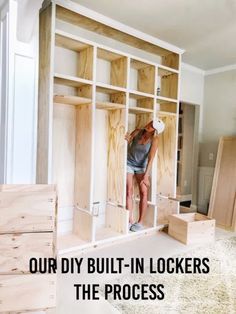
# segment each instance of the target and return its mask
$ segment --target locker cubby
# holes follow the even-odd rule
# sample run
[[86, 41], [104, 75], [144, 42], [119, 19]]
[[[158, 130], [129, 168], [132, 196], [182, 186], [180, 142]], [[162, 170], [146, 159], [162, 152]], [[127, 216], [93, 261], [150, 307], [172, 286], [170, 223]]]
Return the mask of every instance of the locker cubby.
[[177, 113], [178, 103], [174, 101], [168, 101], [164, 99], [161, 99], [161, 97], [157, 97], [157, 105], [156, 107], [157, 111], [160, 111], [172, 113], [176, 114]]
[[116, 89], [109, 88], [102, 86], [97, 86], [96, 89], [96, 108], [101, 109], [111, 109], [109, 110], [116, 109], [120, 109], [125, 108], [126, 102], [126, 93], [120, 91]]
[[130, 65], [130, 90], [137, 94], [142, 95], [143, 93], [146, 94], [152, 95], [154, 94], [155, 82], [155, 66], [143, 62], [138, 60], [132, 59], [131, 58]]
[[105, 107], [101, 108], [97, 108], [95, 114], [95, 146], [94, 171], [93, 202], [96, 214], [95, 239], [102, 239], [123, 233], [124, 233], [128, 226], [128, 213], [125, 208], [125, 180], [126, 166], [125, 133], [126, 114], [124, 109], [112, 109]]
[[[55, 33], [55, 56], [54, 65], [55, 73], [62, 73], [60, 74], [68, 75], [72, 77], [79, 78], [92, 81], [93, 77], [93, 46], [90, 45], [84, 42], [81, 42], [68, 37], [59, 32]], [[61, 60], [66, 60], [66, 62], [61, 62]]]
[[177, 100], [178, 90], [178, 75], [177, 73], [165, 68], [158, 67], [157, 74], [158, 75], [157, 80], [157, 96], [159, 96], [172, 99]]
[[109, 85], [124, 88], [128, 87], [127, 86], [127, 57], [124, 56], [120, 54], [107, 50], [98, 47], [97, 52], [97, 72], [96, 70], [97, 75], [96, 80], [97, 82], [102, 83]]
[[129, 96], [129, 108], [130, 112], [137, 113], [153, 113], [154, 107], [154, 98], [150, 97], [141, 96], [134, 93], [130, 93]]
[[[141, 112], [134, 110], [133, 112], [133, 108], [129, 108], [129, 114], [128, 121], [129, 121], [128, 125], [128, 129], [129, 133], [130, 133], [136, 129], [143, 129], [149, 122], [153, 120], [153, 111], [149, 112]], [[153, 173], [151, 171], [150, 178], [150, 186], [148, 196], [148, 201], [151, 202], [155, 197], [153, 193], [152, 185], [156, 183], [152, 182], [154, 181]], [[135, 202], [139, 201], [139, 191], [137, 183], [135, 179], [134, 180], [134, 198]], [[136, 203], [134, 203], [136, 210], [138, 210]]]

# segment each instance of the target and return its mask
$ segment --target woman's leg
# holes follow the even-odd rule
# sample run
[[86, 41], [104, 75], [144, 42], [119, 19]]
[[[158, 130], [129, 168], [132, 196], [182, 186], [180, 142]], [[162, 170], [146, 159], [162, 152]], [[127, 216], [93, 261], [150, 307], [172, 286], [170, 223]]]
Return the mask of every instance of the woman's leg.
[[148, 189], [148, 187], [144, 184], [140, 184], [143, 179], [144, 175], [145, 174], [135, 174], [136, 179], [138, 184], [140, 196], [139, 211], [139, 218], [138, 222], [141, 224], [142, 224], [144, 219], [147, 208]]
[[132, 225], [133, 221], [133, 176], [135, 176], [131, 173], [127, 173], [126, 190], [126, 207], [129, 211], [129, 221]]

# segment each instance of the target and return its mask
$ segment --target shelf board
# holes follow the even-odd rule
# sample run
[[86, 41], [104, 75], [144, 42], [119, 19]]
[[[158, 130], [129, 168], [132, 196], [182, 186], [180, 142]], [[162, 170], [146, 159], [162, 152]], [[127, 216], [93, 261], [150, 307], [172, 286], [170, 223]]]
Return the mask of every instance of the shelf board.
[[97, 84], [96, 82], [96, 87], [98, 92], [102, 92], [106, 93], [111, 94], [119, 92], [126, 92], [126, 89], [121, 87], [111, 85], [104, 83], [98, 82]]
[[72, 50], [78, 52], [79, 52], [91, 46], [86, 43], [82, 42], [69, 37], [67, 35], [55, 32], [55, 45], [59, 47], [63, 47], [63, 48]]
[[108, 102], [97, 101], [96, 104], [96, 108], [99, 109], [109, 110], [120, 109], [125, 109], [125, 105], [124, 104], [120, 104], [116, 103]]
[[158, 76], [163, 77], [161, 76], [165, 76], [174, 75], [172, 74], [178, 75], [178, 71], [175, 70], [167, 67], [158, 66]]
[[69, 86], [74, 87], [79, 87], [85, 85], [92, 85], [92, 81], [85, 79], [72, 76], [64, 74], [55, 73], [54, 76], [54, 83], [56, 84]]
[[166, 97], [160, 96], [155, 97], [157, 98], [157, 102], [159, 103], [163, 103], [164, 101], [164, 103], [169, 102], [176, 103], [177, 105], [178, 101], [179, 100], [175, 99]]
[[178, 74], [179, 72], [180, 71], [173, 68], [162, 65], [158, 65], [158, 69], [160, 69], [167, 72], [170, 72]]
[[165, 111], [160, 110], [160, 111], [157, 112], [157, 115], [161, 115], [159, 116], [165, 115], [166, 116], [167, 115], [172, 116], [176, 116], [176, 113]]
[[153, 64], [149, 64], [147, 61], [147, 63], [144, 61], [139, 60], [135, 59], [131, 59], [130, 66], [132, 68], [138, 70], [151, 66], [155, 66]]
[[134, 90], [130, 90], [129, 93], [129, 97], [133, 99], [151, 98], [154, 98], [154, 95], [152, 94], [146, 93], [139, 91]]
[[112, 51], [101, 48], [98, 47], [97, 52], [97, 57], [101, 59], [106, 60], [111, 62], [118, 59], [122, 58], [126, 58], [126, 56], [116, 53]]
[[155, 112], [151, 109], [138, 107], [129, 107], [129, 112], [132, 113], [136, 114], [143, 113], [151, 113]]
[[93, 101], [91, 99], [77, 96], [63, 95], [54, 95], [54, 103], [59, 103], [63, 104], [76, 105], [89, 104]]

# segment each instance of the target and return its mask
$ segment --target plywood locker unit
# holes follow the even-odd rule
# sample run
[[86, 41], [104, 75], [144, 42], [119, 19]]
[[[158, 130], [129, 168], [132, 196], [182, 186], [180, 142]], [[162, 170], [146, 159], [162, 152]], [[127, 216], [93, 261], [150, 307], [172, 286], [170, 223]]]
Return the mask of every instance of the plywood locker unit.
[[[157, 40], [150, 41], [144, 37], [128, 33], [93, 16], [89, 10], [80, 11], [80, 6], [70, 1], [45, 1], [40, 14], [40, 65], [38, 143], [37, 168], [37, 181], [43, 183], [52, 182], [58, 184], [59, 212], [59, 223], [65, 227], [67, 233], [60, 237], [59, 244], [64, 250], [93, 245], [94, 241], [101, 241], [121, 236], [128, 232], [128, 213], [125, 208], [125, 198], [127, 146], [124, 138], [125, 132], [137, 127], [142, 128], [156, 116], [156, 109], [168, 112], [177, 112], [178, 94], [172, 91], [178, 88], [177, 82], [179, 78], [180, 56], [183, 51], [175, 47]], [[94, 41], [82, 38], [81, 34], [95, 38], [99, 35], [115, 39], [151, 57], [159, 62], [158, 64], [142, 58], [101, 45], [98, 40]], [[157, 96], [158, 69], [160, 68], [175, 78], [168, 80], [165, 96]], [[152, 181], [149, 198], [149, 206], [155, 209], [156, 183], [156, 175], [155, 170], [152, 174]], [[156, 210], [151, 210], [147, 225], [151, 227], [156, 225]]]
[[26, 311], [50, 308], [56, 307], [56, 275], [52, 274], [47, 274], [43, 275], [39, 274], [32, 275], [29, 271], [29, 262], [30, 258], [56, 258], [56, 230], [57, 198], [56, 189], [54, 185], [0, 185], [0, 213], [1, 217], [0, 228], [0, 248], [1, 252], [0, 261], [0, 312]]
[[236, 198], [235, 200], [236, 192], [236, 137], [221, 137], [219, 143], [216, 163], [212, 187], [209, 210], [208, 215], [216, 220], [216, 224], [220, 227], [235, 230], [235, 207]]

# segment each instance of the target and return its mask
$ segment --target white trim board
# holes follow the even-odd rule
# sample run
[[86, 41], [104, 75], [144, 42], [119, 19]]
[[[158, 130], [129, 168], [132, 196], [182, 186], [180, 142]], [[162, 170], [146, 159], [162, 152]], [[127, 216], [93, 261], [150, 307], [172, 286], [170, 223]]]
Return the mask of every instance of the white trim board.
[[235, 70], [236, 70], [236, 64], [232, 64], [232, 65], [225, 66], [209, 70], [206, 70], [204, 75], [207, 76], [216, 74], [228, 71]]

